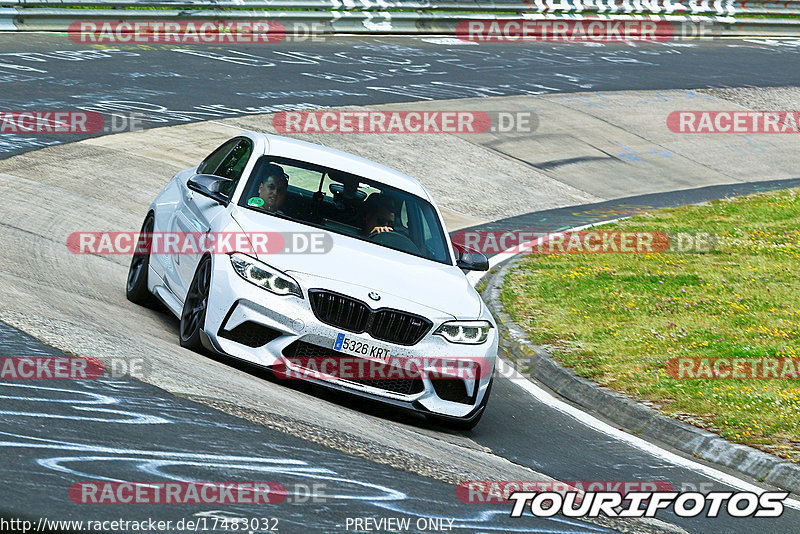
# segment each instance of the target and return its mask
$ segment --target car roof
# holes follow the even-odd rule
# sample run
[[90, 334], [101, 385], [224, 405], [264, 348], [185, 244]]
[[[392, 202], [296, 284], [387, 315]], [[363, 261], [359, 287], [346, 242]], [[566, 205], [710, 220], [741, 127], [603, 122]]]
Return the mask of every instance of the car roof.
[[249, 136], [266, 141], [265, 155], [284, 157], [301, 161], [312, 163], [364, 177], [413, 194], [432, 202], [432, 198], [418, 180], [388, 167], [355, 155], [321, 145], [282, 136], [257, 132], [248, 132]]

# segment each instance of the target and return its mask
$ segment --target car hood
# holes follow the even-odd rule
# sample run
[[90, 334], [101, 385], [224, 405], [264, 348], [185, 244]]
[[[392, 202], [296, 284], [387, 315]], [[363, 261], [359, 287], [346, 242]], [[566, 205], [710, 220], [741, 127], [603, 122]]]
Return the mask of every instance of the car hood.
[[287, 254], [260, 254], [258, 259], [280, 270], [290, 273], [298, 273], [337, 282], [329, 290], [343, 283], [363, 289], [362, 295], [374, 291], [384, 296], [392, 295], [391, 301], [406, 300], [460, 319], [477, 319], [482, 313], [482, 301], [461, 270], [453, 265], [445, 265], [367, 242], [319, 229], [295, 222], [237, 207], [231, 215], [244, 232], [326, 232], [332, 239], [332, 247], [324, 254], [293, 253]]

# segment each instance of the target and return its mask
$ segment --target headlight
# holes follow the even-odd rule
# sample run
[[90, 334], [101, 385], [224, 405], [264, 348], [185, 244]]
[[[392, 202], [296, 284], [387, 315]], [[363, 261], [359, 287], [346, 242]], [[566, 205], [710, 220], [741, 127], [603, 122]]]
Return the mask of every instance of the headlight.
[[299, 284], [290, 276], [270, 266], [242, 253], [234, 253], [229, 256], [234, 269], [242, 278], [262, 288], [279, 295], [294, 295], [303, 299]]
[[469, 344], [479, 344], [483, 343], [487, 340], [489, 332], [492, 326], [488, 321], [451, 321], [443, 324], [436, 330], [435, 334], [440, 335], [448, 341], [452, 343]]

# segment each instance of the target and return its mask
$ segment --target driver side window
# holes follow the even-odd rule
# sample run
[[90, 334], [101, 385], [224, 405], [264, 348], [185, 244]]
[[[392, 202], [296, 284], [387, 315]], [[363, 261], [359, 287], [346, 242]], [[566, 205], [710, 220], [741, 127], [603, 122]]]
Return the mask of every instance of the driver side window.
[[220, 187], [220, 192], [227, 197], [230, 197], [235, 189], [238, 182], [241, 177], [245, 167], [249, 161], [252, 153], [252, 143], [247, 139], [241, 139], [219, 166], [215, 173], [218, 176], [231, 179], [233, 181]]
[[197, 170], [198, 174], [209, 174], [233, 180], [232, 182], [224, 185], [220, 188], [220, 193], [229, 198], [234, 190], [252, 153], [252, 144], [250, 140], [245, 138], [238, 138], [227, 142], [220, 147], [207, 157]]
[[250, 158], [252, 151], [252, 145], [250, 141], [246, 139], [241, 139], [219, 166], [215, 173], [218, 176], [228, 178], [234, 180], [238, 180], [241, 176], [244, 169]]
[[203, 162], [198, 166], [197, 173], [200, 174], [215, 174], [215, 172], [224, 158], [228, 155], [231, 150], [239, 141], [238, 139], [233, 139], [223, 144], [203, 160]]

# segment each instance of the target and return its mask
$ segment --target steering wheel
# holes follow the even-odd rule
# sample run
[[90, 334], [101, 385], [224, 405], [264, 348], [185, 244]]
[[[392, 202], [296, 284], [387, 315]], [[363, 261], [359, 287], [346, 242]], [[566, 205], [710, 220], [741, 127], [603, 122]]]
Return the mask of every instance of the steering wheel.
[[419, 254], [419, 249], [416, 245], [410, 238], [403, 234], [393, 230], [386, 232], [379, 232], [375, 231], [369, 234], [368, 238], [380, 244], [386, 245], [388, 247]]

